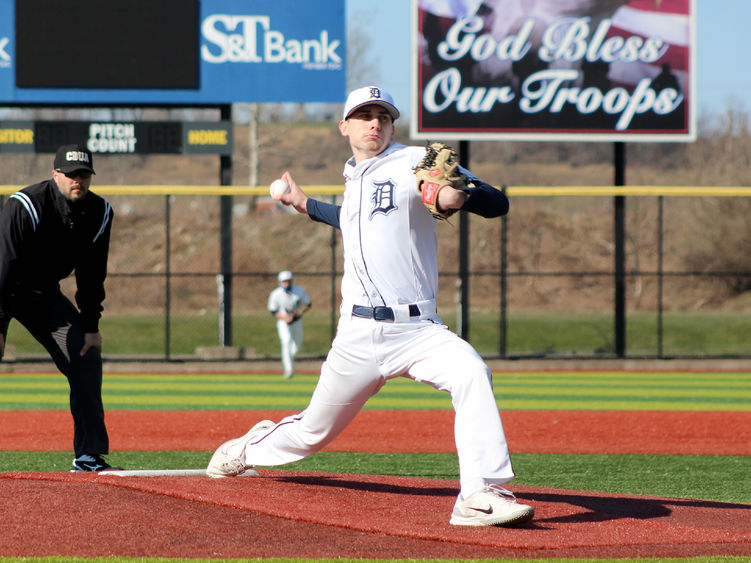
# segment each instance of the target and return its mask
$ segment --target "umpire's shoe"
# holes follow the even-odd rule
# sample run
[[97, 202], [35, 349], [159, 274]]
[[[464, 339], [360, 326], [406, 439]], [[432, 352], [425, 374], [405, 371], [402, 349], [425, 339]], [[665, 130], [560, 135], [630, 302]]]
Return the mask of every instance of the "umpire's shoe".
[[208, 476], [216, 478], [229, 477], [234, 477], [245, 473], [247, 475], [257, 475], [246, 462], [245, 455], [246, 446], [256, 438], [260, 438], [266, 431], [274, 427], [275, 423], [269, 420], [263, 420], [255, 425], [244, 435], [239, 438], [233, 439], [226, 442], [219, 447], [213, 455], [208, 465], [206, 472]]
[[74, 459], [73, 462], [71, 472], [103, 471], [112, 470], [122, 470], [118, 467], [113, 467], [106, 462], [101, 456], [84, 454]]

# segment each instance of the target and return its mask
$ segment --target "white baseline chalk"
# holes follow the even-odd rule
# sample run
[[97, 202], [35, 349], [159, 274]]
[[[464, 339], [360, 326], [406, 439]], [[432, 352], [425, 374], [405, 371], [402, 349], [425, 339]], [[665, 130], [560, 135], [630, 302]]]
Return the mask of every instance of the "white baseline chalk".
[[[177, 476], [207, 476], [205, 469], [173, 469], [147, 470], [113, 470], [100, 472], [103, 474], [125, 477], [155, 477], [168, 476], [172, 477]], [[259, 474], [254, 470], [250, 469], [238, 476], [244, 477], [251, 476], [256, 476]]]

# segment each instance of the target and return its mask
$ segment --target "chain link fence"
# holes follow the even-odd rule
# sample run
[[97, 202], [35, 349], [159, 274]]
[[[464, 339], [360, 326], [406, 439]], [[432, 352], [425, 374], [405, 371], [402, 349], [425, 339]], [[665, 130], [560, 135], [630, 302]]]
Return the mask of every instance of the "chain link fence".
[[[468, 216], [468, 273], [459, 272], [459, 218], [438, 225], [440, 288], [437, 308], [446, 325], [464, 335], [485, 358], [747, 358], [751, 357], [751, 275], [746, 252], [751, 234], [747, 221], [751, 188], [548, 188], [519, 187], [509, 190], [512, 211], [506, 218], [491, 220]], [[312, 297], [314, 307], [306, 316], [301, 357], [324, 358], [333, 337], [338, 316], [342, 255], [339, 233], [274, 203], [258, 188], [191, 187], [190, 193], [166, 187], [159, 193], [141, 193], [124, 186], [98, 187], [115, 209], [104, 316], [100, 326], [105, 340], [104, 357], [111, 361], [255, 360], [279, 358], [275, 321], [265, 308], [279, 270], [290, 270]], [[45, 353], [17, 323], [12, 323], [9, 341], [19, 359], [47, 358]], [[625, 238], [617, 242], [614, 227], [614, 201], [619, 196], [625, 203]], [[616, 323], [618, 276], [624, 285], [625, 323]], [[231, 224], [222, 223], [220, 198], [231, 198]], [[222, 272], [222, 253], [227, 251], [225, 230], [230, 242], [231, 273]], [[227, 343], [223, 307], [231, 302], [231, 341]], [[616, 245], [623, 244], [624, 268], [616, 268]], [[336, 202], [337, 192], [320, 187], [320, 196]], [[73, 280], [64, 280], [63, 290], [72, 296]], [[616, 346], [619, 330], [625, 346], [620, 353]]]

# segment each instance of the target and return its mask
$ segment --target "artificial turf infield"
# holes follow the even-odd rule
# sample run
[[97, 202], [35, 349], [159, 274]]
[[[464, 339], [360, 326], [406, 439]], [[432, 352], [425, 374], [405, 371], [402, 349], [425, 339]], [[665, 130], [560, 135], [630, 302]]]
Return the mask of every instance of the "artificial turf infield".
[[[536, 518], [522, 529], [465, 529], [446, 524], [457, 490], [456, 481], [402, 477], [295, 471], [262, 470], [261, 478], [216, 480], [198, 477], [139, 478], [59, 473], [8, 473], [0, 475], [5, 523], [0, 542], [1, 555], [220, 557], [654, 557], [712, 555], [751, 555], [751, 505], [599, 493], [511, 485], [522, 501], [535, 505]], [[597, 410], [591, 409], [501, 410], [512, 452], [685, 454], [748, 455], [751, 442], [751, 414], [730, 400], [731, 410]], [[113, 450], [213, 450], [221, 441], [245, 432], [247, 427], [264, 416], [278, 420], [287, 410], [157, 410], [151, 408], [107, 409]], [[346, 452], [453, 452], [451, 410], [421, 407], [405, 410], [365, 409], [328, 449]], [[0, 450], [68, 451], [72, 427], [64, 402], [62, 408], [0, 411]], [[609, 377], [576, 382], [584, 396], [600, 396], [624, 385]], [[670, 401], [664, 388], [635, 392], [635, 382], [625, 382], [632, 400]], [[155, 381], [143, 377], [143, 385], [128, 406], [137, 406], [141, 396], [156, 398], [170, 390], [160, 383], [149, 393], [143, 393]], [[670, 386], [681, 404], [692, 400], [676, 376]], [[234, 378], [240, 387], [279, 385], [264, 379]], [[733, 398], [743, 397], [744, 378], [740, 376], [726, 393]], [[395, 401], [407, 405], [412, 399], [408, 388], [401, 388]], [[25, 376], [3, 376], [0, 384], [19, 385]], [[530, 401], [530, 381], [519, 383], [524, 399]], [[194, 395], [210, 403], [206, 387]], [[95, 528], [101, 541], [92, 541], [88, 531]], [[715, 382], [720, 390], [727, 382], [720, 374]], [[120, 388], [129, 379], [114, 377]], [[229, 385], [225, 376], [219, 376], [220, 386]], [[267, 401], [262, 391], [256, 400]]]

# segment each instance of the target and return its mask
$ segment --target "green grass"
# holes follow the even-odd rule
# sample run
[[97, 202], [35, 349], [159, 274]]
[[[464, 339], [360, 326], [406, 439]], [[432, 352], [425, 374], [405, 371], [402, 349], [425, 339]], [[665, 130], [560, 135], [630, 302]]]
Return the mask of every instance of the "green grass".
[[[560, 489], [641, 495], [747, 504], [751, 505], [751, 482], [748, 478], [748, 456], [695, 455], [614, 455], [511, 454], [517, 477], [513, 484]], [[284, 470], [358, 474], [371, 474], [451, 480], [451, 487], [459, 480], [456, 454], [366, 453], [334, 452], [323, 451], [298, 462], [275, 468]], [[212, 452], [136, 452], [114, 452], [107, 458], [111, 464], [129, 469], [181, 469], [206, 467]], [[67, 452], [0, 452], [0, 472], [29, 472], [69, 471], [73, 454]]]
[[[541, 355], [546, 354], [585, 355], [612, 354], [614, 350], [614, 322], [611, 314], [557, 312], [513, 313], [509, 314], [506, 353], [511, 356]], [[662, 352], [663, 356], [730, 355], [751, 355], [751, 316], [744, 313], [687, 313], [669, 312], [664, 314]], [[132, 315], [118, 316], [105, 314], [100, 325], [105, 341], [105, 354], [120, 355], [166, 355], [166, 332], [164, 315]], [[216, 315], [171, 315], [169, 329], [169, 354], [175, 356], [194, 354], [197, 347], [219, 345], [218, 319]], [[273, 319], [266, 312], [253, 315], [234, 315], [233, 320], [233, 345], [246, 348], [259, 357], [279, 357], [279, 345]], [[659, 350], [656, 313], [647, 312], [629, 312], [627, 319], [626, 352], [629, 356], [656, 356]], [[470, 341], [482, 355], [497, 356], [500, 350], [500, 315], [493, 311], [473, 311], [470, 318]], [[323, 357], [328, 351], [333, 333], [329, 311], [311, 311], [306, 316], [302, 354]], [[19, 354], [46, 354], [40, 345], [17, 323], [12, 322], [9, 340]], [[452, 311], [445, 311], [442, 318], [453, 331], [457, 327]]]
[[[743, 456], [691, 455], [612, 455], [512, 454], [512, 460], [518, 476], [514, 484], [572, 490], [591, 491], [751, 504], [751, 483], [748, 479], [748, 458]], [[455, 482], [458, 478], [456, 454], [358, 453], [324, 451], [301, 461], [274, 469], [339, 473], [392, 475], [451, 480]], [[130, 469], [171, 469], [202, 468], [207, 465], [212, 452], [115, 452], [107, 458], [110, 463]], [[0, 452], [0, 472], [35, 471], [66, 471], [70, 468], [71, 454], [67, 452]]]
[[[614, 320], [611, 314], [593, 313], [542, 312], [521, 314], [511, 313], [508, 318], [506, 353], [510, 355], [567, 354], [574, 355], [614, 354]], [[751, 317], [744, 313], [696, 313], [668, 312], [663, 315], [662, 355], [666, 356], [677, 355], [691, 356], [702, 355], [751, 355], [751, 344], [748, 337], [751, 333]], [[655, 356], [659, 352], [657, 313], [641, 312], [628, 312], [626, 327], [626, 354], [634, 356]], [[498, 313], [473, 313], [470, 322], [470, 338], [473, 345], [482, 355], [498, 354], [500, 335]]]
[[[751, 411], [751, 373], [737, 372], [678, 372], [510, 372], [493, 374], [494, 390], [500, 410], [525, 409], [623, 410], [708, 410]], [[103, 399], [107, 409], [212, 410], [245, 409], [300, 410], [305, 407], [318, 379], [318, 375], [302, 374], [285, 381], [277, 374], [104, 374]], [[57, 373], [39, 374], [0, 374], [0, 409], [68, 409], [67, 380]], [[366, 405], [365, 409], [452, 409], [449, 395], [406, 378], [391, 379]]]
[[[166, 322], [164, 316], [152, 315], [138, 315], [118, 316], [104, 314], [100, 326], [104, 341], [104, 353], [116, 355], [166, 355]], [[169, 329], [170, 336], [169, 349], [171, 355], [193, 355], [198, 346], [216, 346], [220, 343], [217, 317], [206, 315], [171, 315]], [[268, 313], [251, 316], [233, 316], [233, 345], [252, 349], [260, 357], [279, 356], [279, 344], [274, 319]], [[330, 346], [331, 324], [328, 316], [311, 312], [306, 315], [305, 323], [303, 353], [314, 355], [324, 355]], [[45, 350], [17, 322], [11, 322], [8, 343], [14, 346], [18, 354], [46, 354]]]

